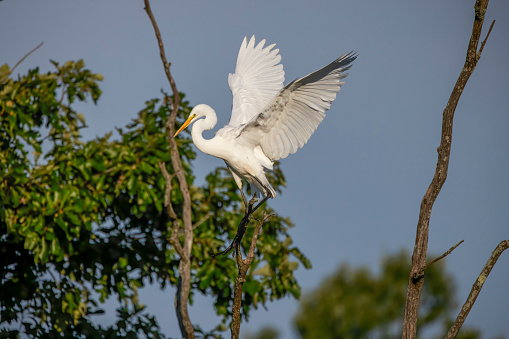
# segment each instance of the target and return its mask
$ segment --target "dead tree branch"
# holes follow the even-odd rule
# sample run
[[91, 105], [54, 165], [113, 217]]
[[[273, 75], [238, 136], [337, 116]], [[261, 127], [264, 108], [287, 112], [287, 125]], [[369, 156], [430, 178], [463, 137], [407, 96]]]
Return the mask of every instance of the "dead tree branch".
[[231, 339], [238, 339], [240, 332], [240, 316], [242, 300], [242, 290], [248, 270], [254, 258], [256, 245], [260, 229], [267, 219], [268, 219], [275, 214], [268, 215], [264, 212], [261, 220], [259, 220], [254, 232], [249, 251], [246, 259], [242, 260], [242, 255], [240, 250], [240, 246], [236, 246], [237, 254], [237, 263], [239, 272], [235, 283], [234, 298], [232, 310]]
[[509, 248], [509, 240], [504, 240], [496, 247], [477, 279], [473, 285], [471, 291], [458, 316], [456, 320], [447, 334], [446, 339], [450, 339], [455, 338], [467, 317], [475, 302], [483, 286], [483, 285], [502, 252]]
[[144, 0], [145, 9], [153, 26], [159, 47], [160, 55], [164, 70], [172, 90], [173, 97], [170, 101], [172, 110], [165, 126], [170, 149], [171, 161], [184, 199], [182, 217], [184, 228], [184, 241], [182, 246], [178, 238], [178, 231], [180, 224], [175, 212], [171, 206], [170, 198], [171, 186], [171, 178], [168, 174], [164, 165], [160, 167], [165, 178], [166, 182], [165, 202], [170, 216], [173, 220], [172, 234], [170, 239], [180, 257], [179, 270], [179, 277], [175, 301], [175, 306], [179, 325], [181, 333], [184, 338], [195, 338], [194, 329], [190, 319], [187, 306], [190, 292], [191, 276], [191, 263], [190, 259], [193, 240], [193, 227], [192, 222], [191, 199], [183, 167], [181, 161], [176, 141], [174, 137], [176, 117], [180, 106], [180, 96], [170, 70], [171, 65], [166, 58], [164, 46], [158, 26], [150, 7], [149, 0]]
[[[438, 148], [438, 159], [434, 176], [423, 198], [421, 203], [415, 243], [412, 259], [412, 267], [409, 278], [403, 328], [402, 338], [408, 339], [416, 337], [417, 324], [419, 301], [424, 281], [424, 275], [419, 274], [426, 265], [426, 258], [428, 245], [429, 221], [433, 205], [446, 179], [447, 175], [450, 156], [452, 137], [453, 118], [458, 102], [468, 80], [474, 70], [481, 55], [481, 51], [477, 50], [486, 11], [489, 0], [476, 0], [475, 7], [475, 18], [471, 36], [466, 55], [466, 60], [443, 113], [441, 142]], [[413, 278], [417, 275], [418, 279]]]

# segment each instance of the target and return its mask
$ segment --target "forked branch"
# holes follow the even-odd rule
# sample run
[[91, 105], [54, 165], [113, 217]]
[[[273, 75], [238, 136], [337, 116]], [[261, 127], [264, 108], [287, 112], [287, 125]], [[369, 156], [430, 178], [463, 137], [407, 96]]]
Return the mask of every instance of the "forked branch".
[[[422, 268], [426, 266], [426, 258], [428, 246], [429, 223], [432, 207], [447, 177], [451, 149], [453, 120], [455, 111], [461, 95], [469, 78], [473, 72], [479, 59], [487, 37], [478, 52], [478, 47], [485, 15], [489, 0], [475, 0], [475, 17], [471, 36], [467, 50], [465, 62], [445, 108], [443, 114], [441, 142], [438, 148], [438, 157], [435, 174], [421, 202], [414, 249], [412, 259], [412, 266], [409, 278], [402, 337], [405, 339], [416, 338], [418, 312], [420, 297], [424, 282]], [[416, 275], [420, 279], [415, 279]]]
[[149, 0], [144, 0], [145, 9], [153, 26], [159, 47], [161, 61], [172, 91], [173, 96], [170, 100], [171, 106], [171, 112], [165, 126], [170, 149], [172, 166], [175, 172], [184, 201], [183, 206], [182, 217], [184, 229], [184, 240], [183, 244], [180, 243], [177, 235], [180, 224], [175, 212], [171, 206], [170, 196], [171, 188], [171, 176], [169, 176], [164, 165], [160, 167], [166, 181], [165, 203], [173, 222], [172, 235], [170, 239], [180, 257], [179, 270], [179, 278], [177, 287], [175, 307], [181, 333], [184, 338], [195, 338], [194, 329], [189, 316], [187, 306], [190, 292], [191, 274], [191, 262], [190, 258], [193, 241], [193, 227], [192, 222], [191, 199], [183, 167], [181, 161], [176, 141], [174, 137], [176, 117], [180, 106], [180, 96], [170, 70], [171, 65], [166, 58], [164, 46], [157, 23], [150, 7]]

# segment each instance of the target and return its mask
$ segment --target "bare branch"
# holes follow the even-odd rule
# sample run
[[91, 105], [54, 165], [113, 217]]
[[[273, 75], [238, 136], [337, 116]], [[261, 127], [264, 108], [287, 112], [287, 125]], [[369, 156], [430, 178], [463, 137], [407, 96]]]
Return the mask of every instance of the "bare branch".
[[429, 263], [428, 263], [424, 269], [425, 270], [434, 263], [444, 258], [450, 254], [454, 250], [462, 243], [465, 241], [463, 240], [461, 240], [461, 241], [449, 249], [449, 250], [439, 257], [433, 260]]
[[25, 59], [42, 46], [44, 42], [42, 42], [38, 45], [24, 56], [24, 57], [19, 60], [10, 71], [9, 75], [13, 73], [14, 69], [22, 63]]
[[452, 131], [454, 114], [461, 95], [469, 78], [473, 72], [481, 54], [477, 50], [486, 10], [488, 5], [489, 0], [476, 0], [475, 7], [475, 18], [471, 36], [467, 50], [465, 62], [443, 113], [441, 142], [438, 148], [438, 157], [435, 174], [423, 198], [421, 203], [415, 243], [412, 259], [412, 266], [409, 278], [402, 337], [408, 339], [416, 337], [418, 311], [421, 293], [424, 281], [423, 275], [418, 279], [414, 279], [414, 276], [419, 276], [422, 271], [422, 267], [426, 267], [426, 258], [428, 246], [429, 223], [432, 207], [447, 177], [450, 155], [452, 139]]
[[145, 9], [152, 23], [155, 32], [159, 47], [160, 53], [160, 57], [162, 61], [164, 69], [175, 99], [172, 103], [172, 113], [174, 111], [178, 111], [178, 105], [173, 105], [175, 103], [180, 103], [180, 96], [176, 86], [176, 84], [171, 74], [170, 69], [171, 63], [168, 62], [165, 53], [164, 45], [162, 39], [161, 34], [154, 16], [152, 12], [150, 7], [149, 0], [144, 0], [145, 5]]
[[455, 338], [467, 317], [475, 302], [483, 286], [483, 285], [502, 252], [509, 248], [509, 240], [504, 240], [498, 245], [491, 255], [477, 279], [473, 285], [471, 291], [458, 316], [456, 320], [447, 334], [446, 339], [450, 339]]
[[[153, 26], [158, 44], [162, 63], [173, 94], [173, 100], [170, 100], [171, 106], [171, 112], [166, 124], [166, 131], [170, 149], [170, 154], [173, 168], [177, 177], [184, 201], [183, 206], [182, 218], [184, 226], [184, 242], [182, 246], [178, 240], [176, 229], [181, 224], [174, 222], [171, 240], [178, 252], [180, 246], [179, 280], [178, 280], [176, 296], [176, 306], [177, 317], [182, 336], [186, 338], [194, 339], [194, 329], [189, 316], [187, 306], [190, 292], [191, 276], [191, 262], [190, 258], [193, 239], [191, 200], [190, 194], [176, 141], [174, 137], [176, 119], [180, 105], [180, 96], [174, 80], [170, 71], [170, 64], [166, 58], [164, 46], [159, 28], [151, 9], [149, 0], [144, 0], [145, 9]], [[165, 178], [168, 188], [168, 177]], [[164, 200], [168, 200], [167, 195]]]
[[242, 260], [242, 254], [240, 250], [240, 246], [234, 246], [237, 250], [237, 263], [239, 271], [235, 284], [234, 298], [232, 310], [231, 339], [238, 339], [240, 332], [240, 315], [242, 300], [242, 290], [248, 270], [254, 258], [254, 254], [259, 233], [263, 224], [274, 214], [269, 215], [264, 212], [261, 220], [259, 220], [255, 228], [249, 251], [246, 259]]

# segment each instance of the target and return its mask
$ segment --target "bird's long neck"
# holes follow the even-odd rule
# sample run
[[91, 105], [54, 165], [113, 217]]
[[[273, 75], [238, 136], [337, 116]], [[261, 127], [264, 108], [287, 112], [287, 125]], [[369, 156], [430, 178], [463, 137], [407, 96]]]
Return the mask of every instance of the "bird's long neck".
[[215, 137], [211, 139], [206, 139], [202, 136], [203, 131], [212, 129], [216, 125], [217, 121], [217, 117], [215, 113], [211, 112], [206, 114], [204, 118], [197, 121], [193, 124], [191, 132], [192, 136], [193, 142], [199, 150], [210, 155], [214, 156], [219, 157], [218, 151], [218, 147], [216, 147], [217, 141]]

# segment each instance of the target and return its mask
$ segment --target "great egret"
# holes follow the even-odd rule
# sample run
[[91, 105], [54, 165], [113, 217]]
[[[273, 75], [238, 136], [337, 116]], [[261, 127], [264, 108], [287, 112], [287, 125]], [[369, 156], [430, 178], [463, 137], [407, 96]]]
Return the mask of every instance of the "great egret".
[[[305, 144], [323, 119], [344, 82], [340, 81], [349, 74], [343, 73], [350, 68], [357, 55], [352, 52], [344, 54], [328, 65], [304, 77], [293, 81], [283, 87], [284, 73], [278, 49], [274, 49], [275, 43], [264, 48], [265, 40], [260, 41], [255, 47], [255, 36], [247, 42], [246, 36], [241, 45], [234, 74], [229, 74], [228, 81], [233, 97], [232, 113], [229, 123], [217, 131], [214, 137], [208, 140], [203, 138], [202, 131], [211, 129], [218, 123], [215, 111], [209, 105], [201, 104], [194, 107], [186, 121], [175, 134], [176, 136], [189, 125], [193, 123], [191, 134], [195, 146], [203, 152], [224, 160], [240, 190], [247, 211], [232, 245], [219, 254], [228, 253], [241, 239], [251, 214], [268, 199], [276, 197], [276, 192], [265, 176], [265, 169], [273, 170], [273, 162], [294, 153]], [[242, 177], [246, 180], [255, 192], [252, 200], [248, 203], [242, 189]], [[258, 192], [264, 197], [256, 207], [252, 208]]]

